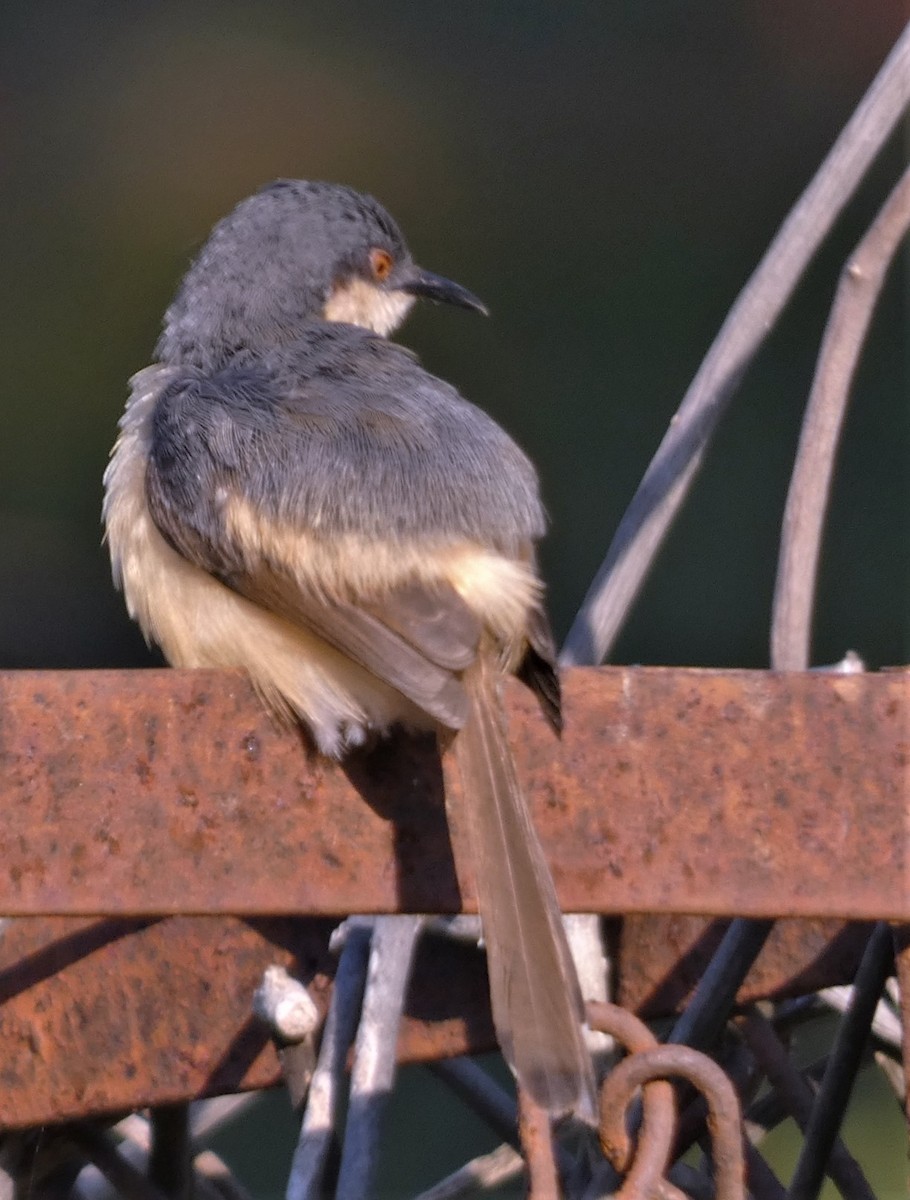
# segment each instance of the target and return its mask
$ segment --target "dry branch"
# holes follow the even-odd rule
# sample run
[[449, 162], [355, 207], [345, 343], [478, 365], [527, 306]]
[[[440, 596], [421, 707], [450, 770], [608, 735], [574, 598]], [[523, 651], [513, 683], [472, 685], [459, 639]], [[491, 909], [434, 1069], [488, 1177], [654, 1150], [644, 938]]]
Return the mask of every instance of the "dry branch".
[[772, 623], [771, 660], [774, 669], [805, 669], [809, 666], [812, 615], [822, 534], [838, 442], [852, 382], [875, 307], [891, 263], [910, 226], [910, 172], [908, 168], [843, 269], [822, 344], [801, 433], [795, 468], [791, 481], [784, 518]]
[[656, 556], [658, 550], [693, 481], [716, 424], [725, 411], [742, 376], [781, 313], [812, 258], [910, 102], [910, 29], [908, 25], [807, 189], [790, 212], [758, 267], [734, 304], [686, 394], [625, 515], [568, 636], [561, 659], [566, 664], [597, 664], [607, 656]]

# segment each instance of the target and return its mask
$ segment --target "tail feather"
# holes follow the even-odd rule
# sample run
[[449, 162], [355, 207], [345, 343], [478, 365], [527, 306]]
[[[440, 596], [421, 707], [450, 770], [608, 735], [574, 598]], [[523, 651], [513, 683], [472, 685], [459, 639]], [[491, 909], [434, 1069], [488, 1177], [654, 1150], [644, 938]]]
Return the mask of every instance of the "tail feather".
[[583, 1039], [583, 1003], [552, 880], [523, 797], [508, 742], [496, 668], [482, 656], [465, 673], [463, 680], [469, 699], [469, 717], [454, 742], [464, 793], [463, 801], [481, 917], [488, 954], [492, 1009], [498, 1040], [521, 1085], [555, 1116], [571, 1113], [593, 1122], [596, 1110], [592, 1064]]

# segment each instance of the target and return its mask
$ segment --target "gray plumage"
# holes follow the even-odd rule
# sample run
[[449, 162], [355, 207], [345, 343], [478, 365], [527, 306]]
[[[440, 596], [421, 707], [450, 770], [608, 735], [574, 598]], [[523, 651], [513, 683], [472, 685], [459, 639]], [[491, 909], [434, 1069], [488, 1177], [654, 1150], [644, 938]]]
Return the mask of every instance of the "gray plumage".
[[210, 371], [299, 339], [302, 323], [320, 316], [333, 286], [344, 274], [365, 272], [368, 250], [377, 245], [389, 250], [396, 264], [396, 271], [402, 278], [413, 264], [397, 224], [376, 200], [341, 185], [281, 178], [239, 203], [214, 229], [185, 276], [165, 316], [164, 331], [155, 349], [158, 362], [191, 364]]
[[507, 554], [543, 535], [545, 524], [534, 468], [508, 435], [480, 409], [464, 400], [452, 387], [425, 371], [413, 354], [362, 328], [319, 320], [334, 285], [348, 274], [366, 276], [370, 248], [386, 248], [396, 264], [386, 286], [391, 292], [416, 269], [396, 223], [375, 200], [338, 185], [281, 179], [239, 204], [215, 229], [181, 284], [157, 347], [159, 362], [188, 369], [167, 386], [156, 407], [148, 485], [154, 513], [162, 517], [170, 506], [213, 530], [209, 508], [217, 487], [230, 481], [277, 519], [324, 533], [464, 536], [487, 540]]
[[330, 536], [336, 533], [478, 539], [510, 555], [545, 531], [533, 467], [514, 442], [484, 412], [462, 399], [454, 389], [427, 373], [410, 353], [360, 328], [316, 323], [302, 328], [297, 342], [210, 374], [192, 368], [167, 386], [156, 407], [148, 481], [150, 500], [157, 520], [171, 509], [200, 523], [200, 532], [209, 536], [218, 521], [211, 509], [221, 485], [241, 489], [250, 501], [276, 519]]
[[275, 712], [304, 720], [321, 750], [334, 756], [399, 722], [453, 736], [480, 908], [489, 945], [492, 1007], [499, 1039], [525, 1088], [554, 1114], [595, 1112], [593, 1075], [581, 1032], [583, 1009], [552, 882], [524, 802], [509, 748], [498, 683], [511, 670], [534, 690], [551, 725], [561, 727], [559, 679], [533, 550], [546, 525], [534, 467], [496, 422], [422, 367], [413, 354], [385, 340], [418, 295], [484, 311], [472, 293], [415, 265], [395, 222], [375, 200], [335, 185], [283, 180], [244, 201], [214, 229], [167, 311], [155, 365], [137, 376], [106, 479], [105, 518], [115, 571], [131, 611], [176, 666], [242, 666]]

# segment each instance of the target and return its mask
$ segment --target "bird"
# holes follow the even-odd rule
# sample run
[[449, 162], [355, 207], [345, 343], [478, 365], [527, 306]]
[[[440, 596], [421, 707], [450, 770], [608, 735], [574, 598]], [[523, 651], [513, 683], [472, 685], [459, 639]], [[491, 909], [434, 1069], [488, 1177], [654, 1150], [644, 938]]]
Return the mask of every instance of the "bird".
[[535, 467], [500, 425], [390, 338], [419, 297], [485, 313], [485, 305], [466, 288], [417, 265], [395, 220], [376, 199], [340, 184], [280, 178], [243, 200], [214, 227], [167, 308], [152, 364], [136, 373], [104, 479], [103, 521], [114, 577], [132, 617], [173, 667], [244, 668], [271, 713], [304, 726], [320, 753], [336, 760], [396, 728], [435, 731], [442, 749], [455, 755], [488, 964], [492, 1012], [498, 1041], [521, 1087], [553, 1116], [593, 1121], [596, 1108], [590, 1055], [585, 1047], [583, 1003], [550, 872], [529, 814], [510, 748], [501, 687], [511, 673], [532, 688], [552, 729], [561, 730], [560, 686], [535, 548], [546, 526]]

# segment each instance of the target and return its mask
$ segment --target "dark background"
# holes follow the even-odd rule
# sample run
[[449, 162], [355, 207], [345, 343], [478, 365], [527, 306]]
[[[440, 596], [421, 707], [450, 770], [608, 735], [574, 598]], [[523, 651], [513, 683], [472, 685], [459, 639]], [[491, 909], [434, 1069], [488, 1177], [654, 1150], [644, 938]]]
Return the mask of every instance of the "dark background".
[[[725, 312], [875, 72], [906, 17], [904, 0], [756, 0], [555, 5], [491, 3], [106, 3], [5, 1], [0, 100], [0, 358], [3, 382], [0, 445], [0, 666], [101, 666], [150, 662], [111, 589], [99, 537], [100, 480], [131, 373], [147, 363], [172, 289], [214, 220], [267, 179], [283, 175], [334, 179], [374, 192], [395, 213], [421, 261], [476, 290], [493, 309], [491, 321], [424, 306], [402, 333], [427, 364], [501, 419], [537, 461], [554, 527], [543, 553], [557, 629], [565, 632], [628, 500]], [[898, 139], [845, 217], [749, 377], [615, 655], [617, 661], [763, 666], [784, 491], [818, 341], [841, 262], [884, 196], [902, 155]], [[855, 390], [824, 561], [815, 661], [836, 660], [849, 645], [878, 665], [907, 659], [907, 374], [903, 280], [893, 279]]]
[[[100, 544], [101, 477], [131, 374], [147, 363], [175, 283], [213, 222], [243, 196], [277, 175], [335, 179], [375, 193], [400, 221], [420, 262], [464, 283], [489, 302], [491, 321], [424, 306], [402, 333], [429, 366], [497, 416], [538, 462], [553, 525], [543, 556], [557, 629], [563, 635], [672, 413], [733, 300], [875, 73], [909, 13], [905, 0], [614, 0], [610, 3], [297, 2], [211, 3], [4, 0], [0, 48], [0, 379], [0, 668], [141, 665], [153, 661], [123, 613]], [[613, 658], [621, 662], [764, 666], [781, 514], [805, 396], [840, 265], [883, 199], [906, 154], [896, 136], [751, 371]], [[908, 566], [906, 274], [896, 269], [884, 299], [855, 389], [824, 557], [815, 662], [834, 661], [852, 646], [876, 666], [907, 661]]]

